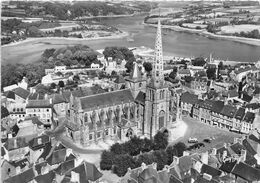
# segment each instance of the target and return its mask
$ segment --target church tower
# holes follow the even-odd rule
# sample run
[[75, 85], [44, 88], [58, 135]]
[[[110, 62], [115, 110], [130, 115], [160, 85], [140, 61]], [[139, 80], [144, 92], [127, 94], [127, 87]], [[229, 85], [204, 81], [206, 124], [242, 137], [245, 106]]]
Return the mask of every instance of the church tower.
[[162, 46], [161, 25], [160, 20], [158, 20], [158, 24], [155, 45], [155, 55], [152, 64], [153, 65], [152, 76], [146, 87], [145, 108], [144, 132], [144, 135], [149, 136], [151, 139], [159, 130], [163, 130], [168, 128], [170, 123], [169, 104], [170, 97], [169, 94], [169, 89], [167, 84], [164, 79], [163, 68], [163, 59]]

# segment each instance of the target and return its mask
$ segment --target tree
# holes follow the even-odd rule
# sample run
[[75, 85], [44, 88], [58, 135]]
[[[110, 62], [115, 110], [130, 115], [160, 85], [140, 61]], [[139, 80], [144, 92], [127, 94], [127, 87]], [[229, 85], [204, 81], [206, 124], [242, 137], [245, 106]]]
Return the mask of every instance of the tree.
[[193, 60], [192, 61], [192, 65], [197, 66], [204, 66], [206, 63], [205, 59], [202, 57], [198, 57]]
[[217, 68], [211, 67], [206, 70], [206, 71], [208, 79], [210, 79], [215, 80], [216, 78], [216, 69]]
[[117, 72], [113, 70], [111, 73], [111, 76], [116, 76], [117, 74]]
[[165, 149], [167, 147], [168, 143], [168, 138], [166, 134], [164, 133], [159, 131], [154, 137], [154, 150]]
[[136, 155], [140, 154], [141, 150], [143, 146], [143, 142], [142, 139], [139, 138], [135, 136], [133, 137], [132, 137], [130, 141], [126, 142], [125, 145], [126, 148], [128, 153], [132, 156], [138, 156]]
[[57, 85], [55, 83], [51, 83], [50, 87], [51, 89], [55, 89]]
[[113, 161], [113, 160], [115, 156], [113, 153], [105, 150], [105, 151], [102, 152], [101, 157], [100, 166], [101, 170], [110, 170], [112, 169]]
[[177, 67], [174, 67], [172, 71], [169, 75], [169, 76], [171, 79], [175, 79], [175, 78], [177, 75], [177, 71], [178, 71]]
[[49, 49], [47, 49], [43, 52], [42, 56], [46, 58], [48, 58], [52, 56], [53, 56], [53, 54], [55, 51], [55, 49], [53, 48]]
[[136, 164], [139, 168], [143, 162], [144, 163], [147, 165], [152, 164], [154, 161], [155, 163], [155, 158], [153, 154], [154, 153], [143, 153], [145, 154], [140, 154], [137, 159]]
[[179, 157], [180, 157], [184, 154], [183, 153], [187, 148], [187, 147], [183, 142], [179, 142], [175, 144], [174, 143], [173, 148], [176, 150], [177, 154], [175, 154]]
[[5, 118], [5, 117], [9, 116], [9, 112], [6, 107], [2, 106], [1, 107], [1, 119]]
[[125, 68], [127, 69], [127, 72], [131, 72], [133, 68], [133, 64], [134, 66], [133, 61], [129, 61], [125, 64]]
[[186, 83], [191, 83], [191, 82], [193, 78], [190, 76], [185, 76], [184, 79]]
[[155, 157], [155, 161], [157, 164], [157, 170], [162, 170], [167, 163], [168, 161], [167, 155], [166, 151], [161, 149], [162, 150], [157, 150], [153, 152], [153, 156]]
[[152, 64], [149, 62], [145, 62], [143, 63], [143, 67], [144, 67], [146, 72], [149, 73], [152, 71]]
[[133, 157], [127, 154], [123, 154], [116, 156], [114, 163], [114, 166], [113, 171], [117, 176], [121, 177], [125, 175], [128, 169], [128, 168], [132, 168], [132, 169], [136, 167], [135, 165], [135, 161], [134, 161]]
[[117, 155], [121, 154], [125, 154], [126, 153], [121, 144], [117, 143], [113, 144], [110, 148], [110, 151], [115, 154]]
[[224, 68], [223, 62], [221, 62], [223, 61], [219, 62], [218, 66], [218, 70], [223, 70]]
[[146, 137], [143, 141], [142, 153], [143, 152], [148, 152], [152, 150], [153, 146], [153, 141], [147, 138]]
[[58, 82], [58, 86], [62, 88], [65, 86], [64, 82], [62, 80]]

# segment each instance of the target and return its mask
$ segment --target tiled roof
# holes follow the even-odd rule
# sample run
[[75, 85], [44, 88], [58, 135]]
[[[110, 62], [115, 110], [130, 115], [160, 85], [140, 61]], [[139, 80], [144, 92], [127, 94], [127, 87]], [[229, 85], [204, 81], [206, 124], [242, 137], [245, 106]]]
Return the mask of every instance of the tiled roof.
[[228, 74], [226, 70], [219, 70], [219, 74], [222, 76], [227, 75]]
[[8, 91], [4, 93], [4, 97], [5, 96], [8, 98], [16, 100], [15, 99], [15, 93], [12, 91]]
[[140, 91], [137, 96], [135, 100], [136, 101], [140, 102], [141, 104], [145, 104], [145, 93], [141, 91]]
[[22, 159], [18, 161], [9, 162], [15, 167], [20, 167], [21, 169], [25, 167], [25, 166], [30, 164], [29, 160], [27, 159], [29, 158], [26, 158]]
[[200, 108], [209, 109], [207, 110], [212, 110], [213, 108], [214, 103], [215, 101], [207, 99], [201, 103], [200, 104]]
[[250, 102], [251, 101], [253, 97], [248, 95], [247, 93], [243, 93], [242, 98], [241, 99], [246, 102]]
[[236, 108], [236, 107], [229, 105], [224, 105], [224, 106], [221, 112], [220, 112], [222, 115], [227, 116], [233, 118], [233, 116], [234, 116], [237, 109]]
[[164, 183], [168, 183], [170, 179], [170, 175], [169, 175], [167, 170], [162, 170], [158, 172], [158, 177], [159, 181], [157, 182]]
[[231, 150], [235, 152], [236, 154], [240, 155], [242, 150], [246, 150], [244, 146], [239, 143], [234, 143], [236, 144], [233, 144], [230, 146]]
[[227, 150], [227, 156], [230, 156], [230, 152], [229, 152], [228, 148], [222, 147], [218, 149], [217, 148], [217, 153], [215, 154], [222, 156], [225, 150], [226, 152]]
[[24, 89], [20, 87], [17, 88], [13, 90], [15, 94], [19, 96], [24, 99], [27, 99], [28, 95], [29, 97], [30, 92], [29, 91]]
[[204, 164], [203, 163], [201, 170], [201, 172], [202, 174], [206, 173], [212, 176], [213, 177], [217, 177], [221, 175], [221, 171], [208, 165]]
[[47, 161], [49, 165], [53, 165], [58, 164], [62, 162], [64, 162], [66, 155], [66, 149], [62, 149], [58, 150], [54, 150], [51, 154], [46, 160]]
[[251, 103], [249, 104], [248, 104], [244, 107], [249, 108], [255, 110], [255, 109], [259, 109], [260, 107], [260, 103]]
[[138, 177], [140, 179], [145, 181], [149, 180], [154, 177], [154, 178], [158, 179], [158, 175], [157, 170], [152, 167], [148, 167], [146, 168], [141, 172], [140, 173]]
[[37, 175], [41, 174], [42, 171], [41, 171], [43, 167], [45, 167], [47, 164], [47, 162], [45, 161], [42, 162], [37, 164], [35, 164], [35, 167], [34, 165], [36, 172], [39, 174]]
[[27, 106], [26, 104], [26, 108], [50, 108], [52, 107], [52, 103], [51, 105], [50, 100], [29, 100]]
[[247, 112], [244, 117], [243, 121], [247, 122], [248, 123], [252, 124], [255, 118], [255, 114], [251, 112]]
[[86, 180], [95, 181], [96, 181], [100, 178], [102, 177], [102, 173], [98, 170], [94, 164], [89, 163], [85, 161], [83, 161], [80, 165], [72, 169], [71, 169], [70, 173], [72, 171], [80, 174], [80, 181], [78, 182], [86, 182]]
[[251, 140], [253, 140], [255, 142], [260, 143], [260, 139], [253, 134], [250, 134], [248, 138]]
[[228, 97], [233, 98], [234, 97], [238, 97], [238, 94], [237, 89], [232, 89], [234, 90], [229, 90], [228, 93]]
[[233, 174], [242, 178], [250, 182], [256, 181], [260, 181], [260, 170], [252, 167], [242, 162], [241, 162], [235, 166], [232, 172]]
[[183, 183], [181, 180], [176, 177], [172, 175], [170, 177], [169, 183]]
[[55, 177], [55, 175], [54, 171], [51, 171], [47, 173], [42, 175], [39, 175], [33, 179], [38, 183], [49, 183], [53, 182], [53, 181]]
[[1, 107], [1, 119], [2, 119], [8, 116], [9, 114], [8, 109], [6, 107], [2, 106]]
[[24, 119], [24, 121], [31, 120], [33, 124], [36, 124], [38, 126], [44, 125], [44, 123], [42, 123], [39, 119], [39, 117], [35, 116], [31, 117], [28, 117]]
[[222, 101], [214, 101], [213, 103], [212, 110], [213, 112], [220, 113], [222, 110], [224, 106], [224, 102]]
[[218, 183], [220, 182], [214, 179], [209, 180], [205, 179], [201, 174], [201, 177], [200, 175], [194, 183]]
[[5, 180], [4, 179], [4, 183], [25, 183], [29, 182], [33, 180], [35, 176], [35, 172], [34, 172], [33, 168], [31, 168], [19, 174], [9, 178]]
[[131, 89], [124, 89], [126, 90], [121, 90], [117, 91], [94, 95], [80, 98], [80, 102], [83, 110], [86, 109], [96, 108], [97, 107], [108, 106], [125, 103], [132, 102], [134, 101], [134, 99], [130, 90]]
[[66, 103], [67, 101], [65, 97], [61, 94], [54, 94], [51, 96], [53, 103], [54, 104]]
[[50, 154], [52, 147], [51, 142], [47, 143], [46, 144], [43, 152], [38, 159], [43, 158], [45, 160], [48, 155]]
[[252, 140], [248, 139], [244, 139], [242, 142], [242, 144], [250, 154], [255, 155], [257, 152], [257, 145], [259, 145]]
[[35, 138], [34, 138], [30, 141], [29, 142], [29, 146], [33, 151], [34, 149], [34, 151], [42, 148], [45, 147], [46, 143], [50, 142], [50, 140], [49, 136], [45, 135], [41, 135], [43, 136], [39, 136]]
[[69, 160], [71, 161], [66, 161], [62, 163], [54, 170], [55, 172], [56, 173], [60, 175], [64, 175], [66, 172], [75, 167], [75, 163], [74, 160]]
[[227, 173], [231, 173], [231, 172], [236, 164], [238, 162], [236, 161], [226, 161], [224, 162], [223, 162], [219, 169]]
[[192, 104], [192, 105], [197, 103], [198, 101], [198, 96], [194, 94], [188, 93], [190, 92], [186, 92], [182, 94], [181, 97], [181, 102]]
[[[11, 138], [7, 139], [6, 143], [4, 145], [5, 148], [9, 151], [16, 149], [21, 148], [28, 146], [28, 143], [27, 143], [25, 138], [21, 137], [17, 137], [19, 138]], [[16, 141], [16, 146], [15, 144]]]
[[239, 120], [242, 120], [245, 114], [245, 108], [240, 107], [236, 112], [235, 116], [234, 117]]
[[241, 74], [240, 73], [252, 70], [252, 68], [250, 67], [246, 67], [244, 68], [240, 68], [234, 71], [236, 75], [237, 74]]

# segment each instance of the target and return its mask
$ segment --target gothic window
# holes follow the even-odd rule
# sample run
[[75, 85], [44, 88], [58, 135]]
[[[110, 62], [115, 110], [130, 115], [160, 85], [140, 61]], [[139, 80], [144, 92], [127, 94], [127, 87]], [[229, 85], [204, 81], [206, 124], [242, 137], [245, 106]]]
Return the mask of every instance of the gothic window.
[[133, 130], [130, 128], [127, 130], [126, 137], [131, 138], [133, 135]]
[[159, 74], [159, 71], [156, 71], [156, 75], [158, 78]]
[[139, 87], [141, 88], [142, 87], [142, 83], [139, 83]]
[[89, 140], [92, 140], [93, 139], [93, 135], [91, 134], [89, 134]]
[[162, 109], [159, 114], [159, 128], [160, 130], [163, 126], [164, 128], [165, 118], [165, 113]]

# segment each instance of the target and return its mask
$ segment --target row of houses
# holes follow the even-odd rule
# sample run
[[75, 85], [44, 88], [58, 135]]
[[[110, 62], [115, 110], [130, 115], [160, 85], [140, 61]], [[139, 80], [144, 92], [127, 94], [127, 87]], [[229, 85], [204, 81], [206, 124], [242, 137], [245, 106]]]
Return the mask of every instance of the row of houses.
[[162, 170], [158, 170], [156, 163], [146, 165], [144, 162], [140, 167], [133, 169], [129, 168], [127, 173], [120, 181], [120, 183], [127, 183], [131, 182], [136, 183], [147, 183], [149, 182], [166, 183], [235, 183], [241, 182], [246, 183], [256, 183], [260, 182], [260, 171], [259, 167], [260, 163], [260, 143], [259, 135], [257, 132], [255, 136], [252, 134], [245, 138], [235, 138], [232, 144], [225, 144], [218, 148], [214, 148], [204, 152], [191, 154], [186, 151], [183, 152], [183, 156], [179, 157], [174, 156], [171, 165], [165, 165]]
[[254, 129], [254, 123], [257, 119], [257, 114], [259, 114], [260, 108], [259, 103], [254, 103], [242, 106], [237, 106], [232, 104], [228, 104], [223, 101], [219, 100], [207, 99], [204, 100], [197, 95], [188, 92], [184, 92], [181, 97], [181, 101], [180, 105], [184, 114], [187, 114], [196, 119], [200, 121], [217, 127], [235, 131], [247, 134]]

